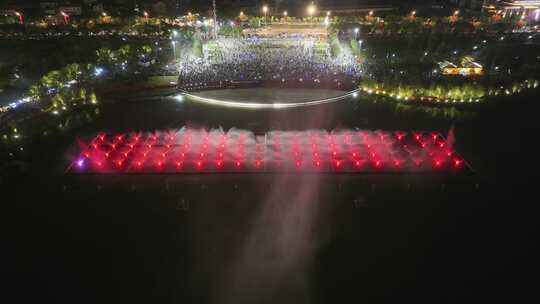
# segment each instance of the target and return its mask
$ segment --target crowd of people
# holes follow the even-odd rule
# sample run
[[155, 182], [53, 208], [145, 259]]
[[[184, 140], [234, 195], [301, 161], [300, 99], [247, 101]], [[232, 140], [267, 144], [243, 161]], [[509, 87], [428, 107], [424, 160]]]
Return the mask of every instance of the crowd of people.
[[205, 50], [205, 58], [185, 59], [176, 64], [179, 74], [178, 84], [180, 88], [187, 88], [195, 86], [204, 86], [205, 84], [235, 81], [285, 80], [316, 81], [328, 81], [353, 82], [358, 80], [362, 73], [361, 67], [353, 56], [344, 52], [340, 56], [333, 58], [328, 51], [322, 54], [315, 52], [314, 41], [310, 39], [264, 39], [251, 37], [244, 39], [219, 39], [211, 50]]

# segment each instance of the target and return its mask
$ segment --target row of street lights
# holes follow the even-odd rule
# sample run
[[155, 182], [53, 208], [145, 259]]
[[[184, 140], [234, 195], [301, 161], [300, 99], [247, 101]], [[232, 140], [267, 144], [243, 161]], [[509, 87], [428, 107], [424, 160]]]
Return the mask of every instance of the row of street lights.
[[[19, 24], [23, 25], [24, 23], [24, 16], [21, 12], [15, 11], [14, 14], [18, 17], [19, 23]], [[62, 11], [60, 11], [60, 15], [62, 15], [64, 20], [65, 24], [68, 24], [70, 16], [66, 13]]]
[[[15, 11], [14, 14], [18, 17], [20, 25], [24, 24], [24, 16], [21, 12]], [[67, 24], [68, 24], [70, 16], [66, 12], [62, 11], [60, 11], [60, 15], [64, 18], [64, 22]], [[147, 23], [149, 15], [148, 12], [144, 11], [143, 14], [146, 20]], [[101, 13], [102, 17], [106, 17], [109, 15], [105, 12], [103, 12]]]
[[[311, 18], [317, 11], [317, 9], [313, 2], [307, 7], [307, 13]], [[16, 10], [15, 14], [18, 18], [20, 24], [24, 24], [24, 15]], [[267, 15], [269, 8], [266, 4], [262, 8], [265, 19], [265, 24], [267, 24]], [[69, 15], [62, 11], [60, 13], [64, 18], [65, 23], [67, 24], [69, 20]], [[331, 13], [330, 11], [327, 11], [325, 20], [325, 24], [329, 24], [329, 17]], [[148, 22], [149, 18], [149, 13], [145, 10], [142, 15], [145, 17], [145, 21]], [[452, 16], [459, 16], [459, 10], [455, 10]], [[416, 14], [416, 10], [412, 10], [410, 14], [413, 18]], [[285, 10], [283, 13], [284, 18], [288, 18], [288, 12]], [[371, 17], [375, 13], [371, 10], [368, 15]], [[103, 18], [108, 16], [106, 12], [102, 12]], [[240, 17], [244, 16], [243, 10], [239, 13]], [[191, 15], [191, 13], [188, 14]]]
[[[411, 11], [410, 15], [411, 17], [415, 17], [416, 13], [417, 13], [416, 10], [412, 10], [414, 11]], [[458, 16], [460, 12], [459, 10], [455, 10], [453, 13], [453, 16]], [[370, 13], [370, 17], [372, 14], [372, 10]]]
[[[317, 10], [316, 6], [312, 3], [307, 8], [307, 12], [310, 17], [314, 17], [313, 16], [317, 11]], [[265, 19], [266, 21], [266, 17], [269, 10], [269, 7], [265, 4], [262, 8], [263, 13], [264, 13]], [[453, 12], [453, 16], [458, 16], [460, 12], [458, 9]], [[410, 14], [413, 18], [416, 14], [416, 10], [412, 10]], [[368, 16], [372, 17], [374, 15], [374, 11], [372, 10], [373, 11], [369, 11]], [[286, 10], [283, 12], [283, 16], [286, 17], [288, 16], [288, 12]], [[327, 11], [326, 16], [329, 17], [331, 13], [330, 11]], [[245, 15], [244, 14], [241, 10], [240, 15], [241, 16]]]
[[[313, 1], [307, 8], [307, 12], [310, 17], [312, 17], [316, 14], [317, 10], [317, 8], [314, 4]], [[265, 23], [266, 25], [267, 23], [267, 14], [269, 10], [269, 8], [266, 4], [262, 7], [262, 11], [264, 15]], [[325, 23], [328, 23], [328, 17], [330, 16], [331, 12], [329, 11], [327, 11], [326, 16]], [[283, 17], [286, 18], [287, 18], [288, 14], [287, 10], [283, 11]], [[245, 15], [244, 14], [241, 10], [240, 15], [241, 16]]]

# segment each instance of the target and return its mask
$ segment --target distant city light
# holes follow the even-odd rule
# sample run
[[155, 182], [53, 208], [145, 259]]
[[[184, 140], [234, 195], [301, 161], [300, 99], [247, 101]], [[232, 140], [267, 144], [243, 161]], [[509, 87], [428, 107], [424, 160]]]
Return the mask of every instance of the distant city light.
[[99, 67], [96, 67], [94, 73], [95, 76], [100, 76], [104, 71], [104, 69]]

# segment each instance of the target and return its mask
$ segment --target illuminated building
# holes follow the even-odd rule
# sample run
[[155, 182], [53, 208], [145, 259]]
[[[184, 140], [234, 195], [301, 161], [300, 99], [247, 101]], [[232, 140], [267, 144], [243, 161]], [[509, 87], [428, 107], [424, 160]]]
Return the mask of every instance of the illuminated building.
[[462, 62], [459, 66], [453, 63], [448, 61], [444, 61], [439, 64], [441, 71], [442, 75], [451, 76], [476, 76], [483, 75], [484, 71], [482, 65], [476, 62], [468, 60], [462, 60]]
[[501, 1], [498, 1], [487, 4], [483, 7], [488, 11], [489, 11], [501, 14], [505, 17], [519, 16], [526, 20], [530, 20], [539, 21], [540, 9], [540, 0], [505, 0]]

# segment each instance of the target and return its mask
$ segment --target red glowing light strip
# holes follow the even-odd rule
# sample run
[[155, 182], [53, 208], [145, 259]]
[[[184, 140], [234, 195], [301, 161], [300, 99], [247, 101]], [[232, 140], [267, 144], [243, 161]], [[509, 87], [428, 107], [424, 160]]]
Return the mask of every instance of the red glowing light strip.
[[[246, 132], [239, 133], [236, 139], [235, 151], [231, 151], [226, 142], [227, 135], [208, 132], [199, 132], [195, 130], [188, 130], [179, 137], [174, 133], [155, 133], [145, 136], [141, 133], [113, 135], [99, 134], [90, 141], [92, 148], [86, 148], [85, 144], [81, 143], [80, 159], [86, 159], [87, 162], [77, 160], [79, 170], [103, 172], [148, 172], [154, 170], [160, 172], [189, 172], [193, 170], [200, 172], [208, 172], [228, 170], [232, 168], [239, 172], [264, 169], [264, 171], [313, 171], [330, 170], [342, 172], [368, 172], [374, 170], [378, 172], [394, 172], [444, 170], [452, 169], [459, 170], [469, 166], [447, 144], [443, 136], [437, 133], [426, 133], [415, 132], [409, 136], [404, 132], [389, 133], [362, 131], [346, 131], [341, 133], [287, 132], [274, 132], [268, 141], [267, 135], [258, 138]], [[320, 134], [325, 135], [327, 145], [318, 146]], [[195, 145], [199, 147], [195, 152], [190, 149]], [[230, 160], [225, 157], [227, 153], [232, 156]], [[372, 166], [364, 166], [367, 161]], [[193, 163], [193, 167], [184, 165]], [[206, 162], [214, 165], [205, 166]], [[106, 138], [112, 139], [108, 144]], [[267, 148], [273, 152], [266, 153]], [[329, 162], [330, 167], [323, 166]]]

